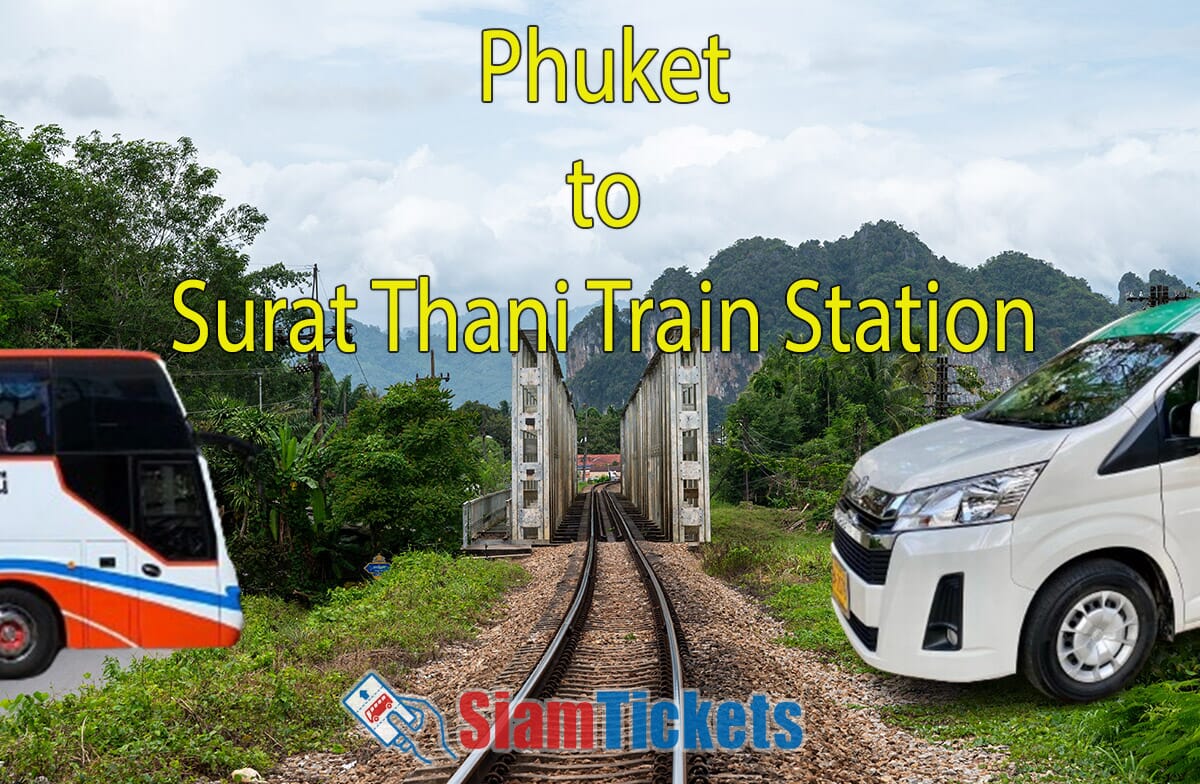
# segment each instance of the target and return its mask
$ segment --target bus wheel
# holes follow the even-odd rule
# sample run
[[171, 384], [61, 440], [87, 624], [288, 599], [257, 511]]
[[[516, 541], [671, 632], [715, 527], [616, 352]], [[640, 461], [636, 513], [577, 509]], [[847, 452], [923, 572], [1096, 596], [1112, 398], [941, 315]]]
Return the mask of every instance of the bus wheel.
[[53, 609], [43, 600], [34, 594], [19, 589], [5, 588], [0, 590], [0, 679], [16, 679], [34, 676], [47, 669], [55, 657], [60, 647], [59, 627]]
[[1067, 702], [1087, 702], [1108, 696], [1120, 690], [1135, 677], [1149, 656], [1158, 628], [1157, 608], [1151, 589], [1138, 573], [1123, 563], [1108, 559], [1098, 559], [1072, 565], [1048, 582], [1035, 598], [1027, 619], [1021, 647], [1021, 669], [1034, 686], [1048, 696]]

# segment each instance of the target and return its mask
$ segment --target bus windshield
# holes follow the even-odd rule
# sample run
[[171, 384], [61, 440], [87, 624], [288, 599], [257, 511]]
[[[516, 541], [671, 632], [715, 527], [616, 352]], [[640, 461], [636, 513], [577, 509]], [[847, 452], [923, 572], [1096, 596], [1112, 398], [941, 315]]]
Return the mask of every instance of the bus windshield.
[[50, 407], [48, 373], [45, 363], [23, 362], [0, 366], [0, 454], [46, 454], [50, 449]]
[[987, 406], [970, 417], [979, 421], [1035, 428], [1069, 428], [1087, 425], [1105, 418], [1122, 405], [1197, 337], [1189, 333], [1141, 335], [1103, 339], [1076, 346], [1054, 358]]

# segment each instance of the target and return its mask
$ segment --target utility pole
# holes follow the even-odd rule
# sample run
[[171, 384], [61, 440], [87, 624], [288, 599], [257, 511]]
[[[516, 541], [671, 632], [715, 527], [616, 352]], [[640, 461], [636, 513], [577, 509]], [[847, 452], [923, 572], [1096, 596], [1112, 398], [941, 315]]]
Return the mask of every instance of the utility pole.
[[486, 409], [482, 408], [480, 410], [480, 426], [481, 448], [481, 457], [485, 462], [487, 458], [486, 437], [485, 421], [486, 417]]
[[579, 467], [579, 481], [586, 484], [588, 473], [588, 454], [587, 431], [588, 414], [590, 409], [586, 405], [581, 409], [582, 418], [582, 422], [578, 423], [582, 426], [582, 434], [578, 438], [577, 448], [582, 446], [582, 464], [579, 463], [579, 455], [578, 450], [574, 457]]
[[[748, 441], [748, 416], [744, 414], [741, 421], [742, 429], [741, 433], [743, 450], [748, 454], [750, 453]], [[743, 472], [744, 494], [744, 502], [749, 503], [751, 500], [748, 468], [744, 463]]]
[[944, 355], [938, 355], [935, 361], [934, 404], [934, 418], [943, 419], [949, 415], [949, 390], [950, 386], [949, 373], [950, 366], [948, 357]]
[[[429, 353], [430, 357], [430, 374], [425, 378], [433, 379], [437, 379], [441, 382], [449, 382], [450, 378], [450, 373], [444, 373], [439, 376], [436, 372], [436, 368], [435, 359], [436, 357], [434, 349], [431, 344]], [[422, 379], [421, 375], [419, 373], [415, 375], [418, 381]]]
[[[320, 353], [338, 336], [335, 328], [328, 328], [322, 334], [320, 347], [309, 352], [306, 359], [292, 368], [299, 373], [310, 373], [312, 377], [312, 414], [317, 426], [319, 435], [323, 430], [323, 403], [321, 393], [321, 373], [324, 367], [320, 360]], [[312, 299], [319, 303], [319, 266], [314, 262], [312, 273]], [[307, 328], [300, 331], [299, 336], [302, 342], [313, 342], [315, 338], [315, 328]], [[349, 342], [353, 340], [354, 329], [352, 324], [347, 324], [345, 336]], [[278, 332], [277, 339], [287, 342], [290, 336], [287, 332]], [[325, 307], [321, 305], [323, 314]]]
[[322, 368], [318, 353], [310, 352], [308, 356], [308, 370], [312, 378], [312, 412], [319, 431], [323, 428], [323, 402], [321, 398], [321, 372]]

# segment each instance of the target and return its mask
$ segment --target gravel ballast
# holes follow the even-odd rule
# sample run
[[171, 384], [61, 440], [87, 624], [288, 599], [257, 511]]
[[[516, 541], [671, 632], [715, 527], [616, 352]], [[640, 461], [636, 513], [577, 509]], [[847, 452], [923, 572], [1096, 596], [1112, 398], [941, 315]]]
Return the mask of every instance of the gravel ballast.
[[[549, 638], [539, 622], [551, 603], [550, 613], [560, 615], [566, 609], [559, 588], [569, 565], [574, 567], [585, 549], [582, 543], [553, 547], [535, 548], [532, 554], [517, 561], [530, 575], [529, 582], [507, 594], [496, 611], [496, 623], [482, 629], [474, 639], [446, 646], [435, 659], [418, 668], [405, 681], [391, 683], [397, 692], [425, 696], [442, 710], [451, 729], [456, 726], [457, 718], [455, 708], [459, 695], [465, 690], [478, 688], [515, 687], [520, 683], [501, 683], [499, 679], [521, 648], [545, 646]], [[272, 784], [310, 784], [327, 781], [336, 784], [390, 784], [401, 781], [419, 764], [410, 755], [383, 749], [363, 731], [353, 729], [345, 744], [354, 750], [345, 754], [313, 753], [291, 757], [281, 763], [264, 778]], [[433, 737], [424, 732], [416, 739], [422, 752], [439, 749]]]
[[690, 686], [699, 689], [706, 698], [743, 700], [755, 692], [773, 699], [798, 699], [804, 710], [805, 742], [796, 752], [713, 754], [709, 758], [715, 781], [868, 784], [899, 782], [985, 782], [1004, 764], [1004, 755], [992, 751], [931, 743], [884, 723], [870, 706], [878, 701], [877, 676], [849, 673], [821, 659], [817, 654], [777, 643], [787, 631], [753, 601], [725, 583], [704, 573], [696, 556], [683, 544], [646, 543], [645, 547], [672, 600], [686, 643], [685, 664]]
[[[708, 759], [712, 782], [769, 782], [851, 784], [938, 782], [986, 782], [1008, 766], [1000, 751], [928, 742], [887, 724], [872, 707], [892, 692], [877, 675], [846, 672], [811, 652], [781, 645], [786, 630], [754, 601], [723, 582], [704, 573], [695, 554], [682, 544], [643, 544], [674, 605], [687, 647], [684, 655], [688, 687], [698, 689], [705, 698], [744, 700], [756, 693], [775, 699], [797, 699], [804, 708], [805, 743], [799, 751], [710, 753]], [[539, 549], [520, 563], [531, 573], [531, 582], [508, 594], [497, 613], [498, 621], [470, 641], [445, 648], [438, 658], [417, 669], [406, 682], [393, 684], [398, 691], [427, 696], [445, 711], [451, 728], [457, 724], [453, 708], [460, 692], [470, 688], [516, 688], [511, 662], [521, 649], [537, 648], [544, 636], [547, 603], [556, 611], [564, 593], [559, 581], [572, 578], [584, 545], [578, 544]], [[265, 778], [272, 783], [314, 782], [398, 784], [417, 766], [411, 755], [382, 750], [356, 730], [346, 744], [354, 750], [345, 754], [307, 754], [285, 760]], [[913, 690], [935, 700], [943, 686], [908, 681]], [[421, 750], [429, 749], [428, 738], [420, 737]]]

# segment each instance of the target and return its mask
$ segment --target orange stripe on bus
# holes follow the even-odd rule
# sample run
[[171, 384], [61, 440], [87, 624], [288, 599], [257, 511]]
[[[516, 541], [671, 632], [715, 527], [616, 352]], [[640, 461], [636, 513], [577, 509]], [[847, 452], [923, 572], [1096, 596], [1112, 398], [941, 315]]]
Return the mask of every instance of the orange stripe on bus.
[[[50, 595], [63, 612], [72, 614], [122, 635], [143, 648], [181, 648], [222, 647], [234, 644], [240, 638], [240, 631], [219, 621], [102, 588], [44, 575], [17, 573], [2, 573], [0, 580], [24, 582], [38, 587]], [[128, 647], [123, 643], [96, 627], [68, 617], [65, 621], [67, 635], [66, 646], [72, 648], [101, 648]]]
[[66, 358], [102, 359], [137, 359], [157, 362], [161, 360], [161, 356], [150, 352], [116, 349], [2, 349], [0, 353], [0, 358], [7, 359], [43, 359]]

